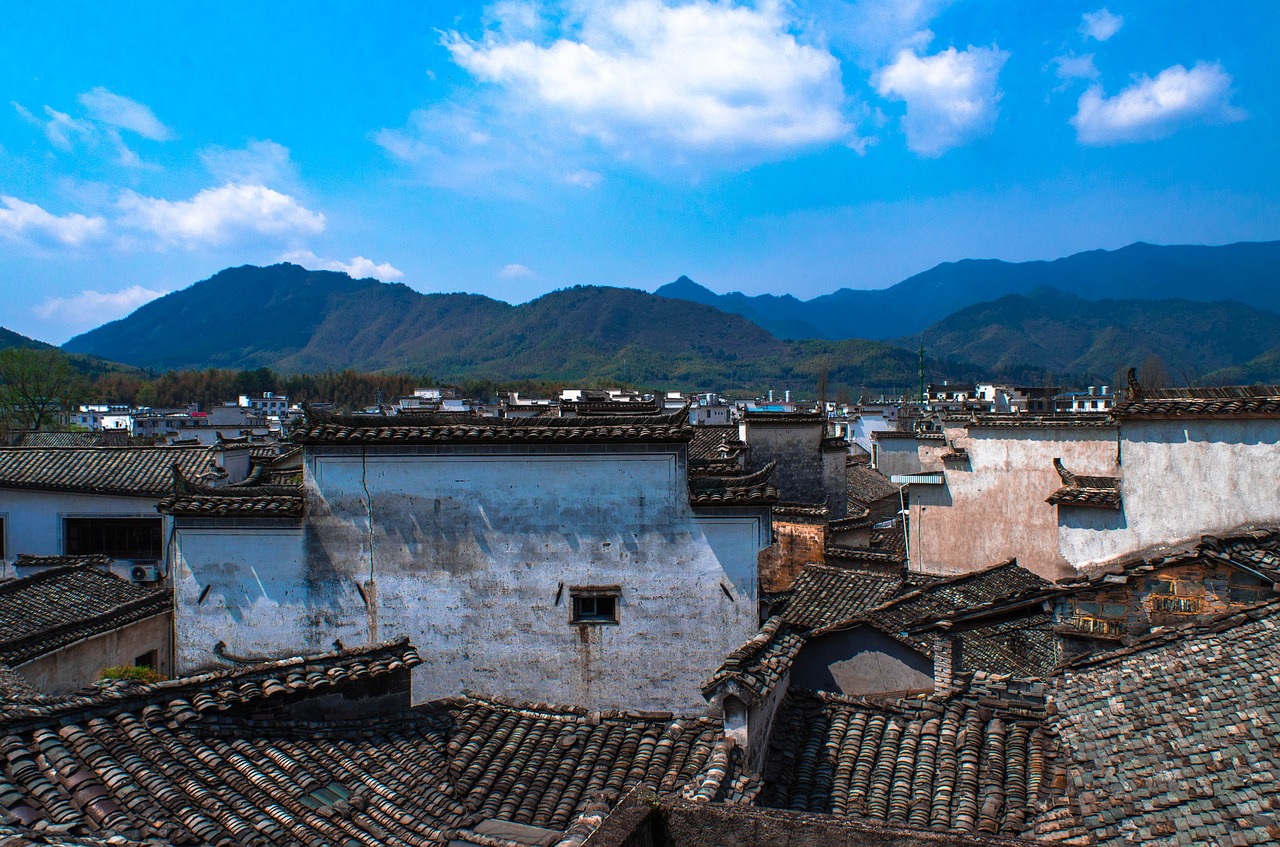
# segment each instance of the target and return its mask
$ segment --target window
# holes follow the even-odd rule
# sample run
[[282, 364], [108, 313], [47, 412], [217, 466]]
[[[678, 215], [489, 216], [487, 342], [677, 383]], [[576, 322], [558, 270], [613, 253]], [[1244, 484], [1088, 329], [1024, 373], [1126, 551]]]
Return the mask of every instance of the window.
[[146, 667], [155, 670], [157, 669], [158, 653], [156, 650], [152, 650], [139, 656], [135, 657], [134, 664], [137, 667]]
[[162, 555], [162, 521], [158, 518], [69, 518], [65, 520], [64, 554], [69, 555], [102, 554], [120, 559], [159, 559]]
[[606, 586], [602, 587], [571, 588], [572, 614], [571, 624], [615, 624], [619, 623], [618, 612], [620, 593], [620, 588], [616, 586]]

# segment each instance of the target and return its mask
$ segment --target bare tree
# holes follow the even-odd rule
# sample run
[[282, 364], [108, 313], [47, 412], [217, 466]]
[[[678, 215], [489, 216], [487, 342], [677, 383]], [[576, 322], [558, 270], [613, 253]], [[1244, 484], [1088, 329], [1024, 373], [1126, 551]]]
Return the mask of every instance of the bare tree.
[[13, 347], [0, 351], [0, 425], [13, 429], [41, 430], [58, 426], [60, 414], [67, 410], [79, 386], [80, 379], [63, 354], [55, 350], [37, 350]]
[[1145, 388], [1152, 389], [1167, 388], [1172, 385], [1172, 379], [1164, 362], [1158, 355], [1152, 354], [1146, 357], [1138, 370], [1137, 380]]

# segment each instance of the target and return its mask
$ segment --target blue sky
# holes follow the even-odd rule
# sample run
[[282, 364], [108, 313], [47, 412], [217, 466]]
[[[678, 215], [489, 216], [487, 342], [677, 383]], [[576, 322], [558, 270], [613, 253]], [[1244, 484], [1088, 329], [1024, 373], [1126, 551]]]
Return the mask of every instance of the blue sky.
[[1280, 238], [1280, 133], [1273, 38], [1280, 28], [1278, 3], [857, 0], [740, 3], [674, 0], [504, 2], [491, 5], [432, 3], [8, 4], [0, 28], [0, 324], [56, 343], [230, 265], [287, 260], [403, 282], [421, 291], [471, 291], [518, 303], [567, 284], [608, 284], [653, 289], [683, 273], [715, 290], [819, 295], [841, 287], [882, 287], [943, 261], [974, 257], [1034, 260], [1134, 242], [1217, 243]]

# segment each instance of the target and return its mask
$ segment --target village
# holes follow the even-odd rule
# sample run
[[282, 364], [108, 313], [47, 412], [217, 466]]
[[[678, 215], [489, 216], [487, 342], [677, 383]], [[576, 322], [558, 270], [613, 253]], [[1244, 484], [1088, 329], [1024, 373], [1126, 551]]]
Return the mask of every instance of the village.
[[80, 406], [54, 430], [11, 433], [0, 453], [0, 844], [437, 844], [455, 847], [761, 845], [1268, 844], [1280, 840], [1273, 724], [1280, 704], [1280, 387], [1145, 388], [1131, 370], [1127, 385], [1060, 393], [996, 383], [922, 385], [917, 393], [837, 403], [770, 391], [757, 398], [579, 388], [540, 400], [505, 391], [486, 403], [437, 386], [348, 411], [270, 393], [205, 410]]

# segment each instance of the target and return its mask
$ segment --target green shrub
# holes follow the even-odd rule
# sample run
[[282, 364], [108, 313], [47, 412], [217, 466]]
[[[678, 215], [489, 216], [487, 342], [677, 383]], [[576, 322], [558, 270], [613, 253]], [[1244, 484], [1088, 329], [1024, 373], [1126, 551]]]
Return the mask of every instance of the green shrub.
[[148, 666], [113, 666], [102, 669], [99, 674], [99, 681], [116, 680], [125, 680], [146, 683], [152, 683], [160, 681], [162, 677], [158, 672]]

